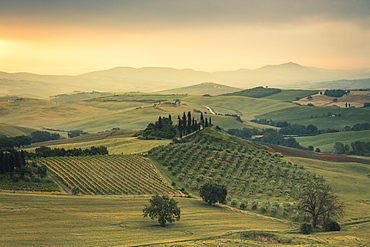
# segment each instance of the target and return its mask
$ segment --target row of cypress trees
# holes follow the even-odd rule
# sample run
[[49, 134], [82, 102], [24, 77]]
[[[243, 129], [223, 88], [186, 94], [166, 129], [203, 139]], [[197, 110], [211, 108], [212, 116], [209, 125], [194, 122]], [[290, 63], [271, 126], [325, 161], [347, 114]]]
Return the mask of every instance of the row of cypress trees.
[[155, 139], [160, 138], [171, 139], [177, 136], [181, 138], [189, 134], [200, 130], [206, 127], [212, 126], [212, 122], [211, 118], [204, 118], [203, 114], [201, 113], [199, 122], [194, 116], [193, 117], [190, 111], [187, 114], [184, 112], [182, 117], [178, 116], [177, 126], [174, 125], [170, 114], [167, 118], [160, 116], [156, 122], [148, 124], [147, 128], [141, 134], [143, 138], [150, 139]]
[[206, 127], [212, 126], [212, 122], [211, 117], [207, 118], [204, 118], [203, 113], [202, 114], [201, 112], [199, 124], [198, 121], [194, 118], [196, 117], [192, 117], [190, 110], [186, 116], [185, 111], [181, 119], [179, 115], [178, 118], [178, 129], [180, 137], [181, 138], [184, 136], [199, 130], [203, 129]]

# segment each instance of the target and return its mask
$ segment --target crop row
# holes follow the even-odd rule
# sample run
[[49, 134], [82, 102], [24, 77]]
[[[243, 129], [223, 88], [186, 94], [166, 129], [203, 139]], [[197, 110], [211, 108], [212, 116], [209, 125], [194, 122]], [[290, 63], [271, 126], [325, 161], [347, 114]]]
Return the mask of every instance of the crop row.
[[204, 136], [203, 140], [197, 142], [177, 143], [165, 146], [161, 146], [154, 148], [149, 152], [151, 156], [158, 160], [162, 165], [166, 167], [169, 173], [188, 189], [196, 193], [202, 184], [211, 181], [226, 185], [228, 192], [228, 200], [242, 200], [246, 198], [259, 198], [263, 196], [266, 198], [280, 198], [293, 199], [308, 182], [321, 179], [323, 178], [307, 171], [301, 166], [287, 162], [263, 150], [252, 149], [245, 146], [239, 145], [226, 144], [221, 142], [217, 143], [213, 143]]
[[70, 189], [76, 186], [78, 186], [82, 194], [143, 194], [166, 193], [174, 193], [175, 191], [163, 178], [149, 160], [138, 155], [119, 155], [115, 156], [95, 156], [73, 157], [64, 157], [42, 158], [38, 159], [38, 162], [48, 167], [48, 169], [58, 177], [59, 181]]

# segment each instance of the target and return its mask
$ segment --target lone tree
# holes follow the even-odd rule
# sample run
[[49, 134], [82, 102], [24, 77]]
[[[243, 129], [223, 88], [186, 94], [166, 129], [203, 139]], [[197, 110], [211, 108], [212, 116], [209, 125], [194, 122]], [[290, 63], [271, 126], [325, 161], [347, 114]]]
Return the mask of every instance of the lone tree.
[[303, 190], [299, 198], [299, 201], [297, 209], [302, 212], [307, 213], [311, 216], [312, 225], [315, 229], [320, 221], [323, 225], [330, 221], [335, 217], [339, 217], [343, 215], [344, 211], [344, 204], [338, 200], [338, 197], [331, 192], [331, 186], [320, 183], [309, 183]]
[[222, 203], [225, 201], [227, 195], [227, 191], [226, 186], [210, 182], [211, 183], [206, 183], [201, 186], [200, 189], [200, 195], [204, 201], [208, 203], [210, 205], [213, 203], [219, 202]]
[[180, 208], [177, 206], [178, 202], [166, 195], [156, 195], [149, 199], [150, 204], [149, 206], [145, 205], [145, 207], [143, 210], [143, 216], [145, 217], [149, 216], [152, 220], [158, 217], [158, 221], [162, 227], [165, 227], [166, 223], [167, 222], [172, 224], [175, 220], [179, 221], [181, 212]]

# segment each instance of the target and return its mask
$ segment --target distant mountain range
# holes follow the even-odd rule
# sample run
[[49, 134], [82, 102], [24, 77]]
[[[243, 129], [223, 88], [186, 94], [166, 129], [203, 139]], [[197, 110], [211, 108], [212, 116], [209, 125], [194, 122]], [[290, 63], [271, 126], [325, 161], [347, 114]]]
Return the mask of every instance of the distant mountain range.
[[232, 71], [222, 71], [212, 72], [196, 71], [189, 69], [180, 69], [157, 67], [146, 67], [137, 69], [130, 67], [118, 67], [111, 69], [91, 72], [75, 76], [49, 75], [42, 75], [27, 73], [12, 73], [0, 72], [0, 88], [2, 94], [11, 94], [42, 97], [48, 96], [56, 94], [77, 91], [92, 91], [127, 92], [131, 91], [154, 92], [189, 86], [206, 82], [211, 82], [244, 89], [259, 86], [265, 86], [283, 88], [311, 89], [340, 88], [370, 88], [370, 69], [338, 70], [331, 70], [309, 67], [305, 67], [295, 63], [286, 63], [279, 65], [268, 65], [255, 70], [243, 69]]

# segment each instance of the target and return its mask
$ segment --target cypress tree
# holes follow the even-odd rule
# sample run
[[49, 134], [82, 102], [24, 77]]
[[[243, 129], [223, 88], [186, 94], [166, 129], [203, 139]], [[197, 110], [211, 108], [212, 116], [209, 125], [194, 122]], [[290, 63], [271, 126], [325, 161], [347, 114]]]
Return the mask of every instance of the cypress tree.
[[194, 117], [193, 116], [192, 123], [192, 132], [196, 131], [197, 130], [196, 121]]
[[189, 135], [192, 131], [191, 132], [192, 126], [192, 122], [191, 113], [189, 110], [187, 120], [187, 132]]
[[204, 118], [203, 113], [201, 113], [200, 120], [200, 127], [204, 128]]
[[183, 134], [186, 135], [187, 127], [186, 119], [186, 115], [184, 111], [183, 113], [183, 117], [182, 121], [183, 129]]

